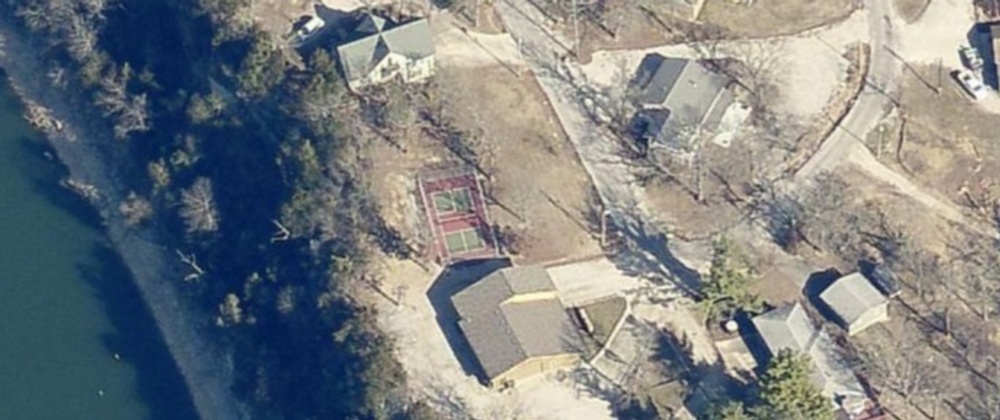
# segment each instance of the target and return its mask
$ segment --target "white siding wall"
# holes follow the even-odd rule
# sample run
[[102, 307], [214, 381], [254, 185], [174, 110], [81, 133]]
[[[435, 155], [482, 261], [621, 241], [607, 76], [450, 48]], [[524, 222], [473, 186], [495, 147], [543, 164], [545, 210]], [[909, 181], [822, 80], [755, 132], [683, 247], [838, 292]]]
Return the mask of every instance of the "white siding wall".
[[887, 302], [882, 304], [867, 311], [856, 321], [848, 327], [848, 335], [854, 335], [862, 331], [875, 324], [886, 321], [889, 319]]
[[349, 83], [351, 89], [357, 90], [366, 86], [383, 83], [391, 80], [398, 75], [402, 77], [403, 81], [408, 83], [421, 81], [426, 79], [434, 74], [435, 66], [435, 60], [434, 56], [427, 57], [419, 60], [409, 60], [404, 56], [397, 54], [390, 54], [365, 77], [356, 80]]

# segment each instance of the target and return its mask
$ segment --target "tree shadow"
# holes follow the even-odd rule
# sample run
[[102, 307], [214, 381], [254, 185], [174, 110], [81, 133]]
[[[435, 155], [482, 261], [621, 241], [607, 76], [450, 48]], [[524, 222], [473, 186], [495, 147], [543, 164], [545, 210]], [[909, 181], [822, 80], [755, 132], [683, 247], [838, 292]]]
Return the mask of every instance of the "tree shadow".
[[679, 335], [668, 329], [660, 328], [654, 348], [656, 357], [662, 361], [665, 370], [675, 372], [677, 376], [665, 382], [680, 381], [688, 391], [683, 400], [683, 404], [686, 409], [700, 418], [708, 414], [712, 406], [718, 401], [746, 400], [750, 397], [743, 383], [747, 378], [730, 376], [719, 359], [710, 363], [700, 360], [695, 360], [691, 344], [687, 337]]
[[451, 349], [462, 368], [467, 374], [475, 376], [481, 383], [487, 384], [489, 380], [477, 359], [469, 343], [459, 327], [458, 322], [461, 318], [451, 300], [452, 296], [488, 275], [500, 269], [512, 266], [511, 260], [505, 258], [464, 261], [450, 265], [441, 273], [428, 290], [426, 294], [436, 314], [436, 320]]
[[812, 273], [806, 281], [803, 291], [804, 295], [813, 308], [815, 308], [823, 318], [831, 320], [837, 320], [839, 319], [834, 312], [819, 296], [830, 286], [843, 275], [836, 268], [830, 268], [823, 271]]
[[18, 145], [16, 158], [11, 160], [18, 166], [18, 171], [25, 174], [32, 186], [33, 191], [44, 197], [46, 201], [57, 207], [81, 223], [93, 229], [102, 229], [102, 219], [100, 215], [90, 203], [79, 195], [62, 186], [61, 182], [69, 175], [67, 168], [56, 158], [55, 150], [40, 138], [26, 137], [17, 138]]
[[673, 285], [691, 296], [696, 297], [700, 296], [701, 280], [701, 274], [688, 266], [676, 257], [669, 247], [670, 238], [661, 229], [649, 225], [640, 217], [628, 214], [616, 216], [612, 213], [619, 228], [625, 236], [626, 245], [623, 250], [611, 258], [612, 262], [626, 275], [643, 278], [658, 286]]
[[158, 327], [129, 272], [116, 252], [105, 243], [95, 245], [89, 262], [77, 265], [81, 277], [91, 287], [103, 306], [113, 326], [113, 332], [102, 334], [101, 339], [109, 355], [121, 355], [122, 363], [129, 364], [137, 370], [136, 383], [138, 396], [150, 407], [149, 420], [198, 419], [190, 393], [171, 354], [168, 350]]

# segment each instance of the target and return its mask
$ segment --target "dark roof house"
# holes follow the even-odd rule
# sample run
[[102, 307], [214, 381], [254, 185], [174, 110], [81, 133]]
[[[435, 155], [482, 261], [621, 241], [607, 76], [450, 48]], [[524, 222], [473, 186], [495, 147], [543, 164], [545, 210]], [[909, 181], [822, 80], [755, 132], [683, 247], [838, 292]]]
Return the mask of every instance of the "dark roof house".
[[[491, 385], [519, 379], [554, 368], [564, 367], [571, 363], [575, 363], [583, 349], [580, 331], [559, 299], [548, 272], [539, 266], [501, 268], [456, 294], [451, 299], [460, 317], [459, 325]], [[519, 369], [517, 368], [539, 358], [562, 358], [557, 362], [545, 363], [537, 368]]]
[[711, 133], [718, 128], [726, 111], [734, 102], [734, 96], [728, 88], [729, 79], [709, 70], [695, 60], [667, 57], [657, 54], [648, 54], [642, 61], [630, 87], [640, 108], [638, 115], [639, 130], [650, 146], [661, 146], [671, 151], [683, 152], [693, 147], [702, 133]]
[[838, 357], [836, 348], [830, 337], [825, 332], [814, 327], [805, 310], [798, 302], [794, 304], [773, 310], [753, 318], [752, 322], [771, 357], [775, 355], [781, 350], [787, 349], [807, 356], [813, 365], [813, 383], [830, 399], [832, 404], [850, 414], [862, 412], [868, 402], [867, 394], [851, 369], [842, 363]]

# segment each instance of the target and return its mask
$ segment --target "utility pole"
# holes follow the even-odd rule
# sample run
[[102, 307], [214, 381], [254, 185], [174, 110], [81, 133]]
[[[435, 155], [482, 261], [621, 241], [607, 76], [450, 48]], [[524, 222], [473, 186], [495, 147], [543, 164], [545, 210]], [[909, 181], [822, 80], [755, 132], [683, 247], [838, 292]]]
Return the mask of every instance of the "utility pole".
[[474, 5], [474, 24], [476, 28], [479, 28], [480, 24], [480, 0], [475, 0]]
[[577, 1], [579, 0], [572, 0], [572, 9], [573, 17], [574, 33], [573, 54], [575, 58], [579, 59], [579, 46], [580, 42], [579, 35], [579, 22], [578, 24], [579, 11]]
[[876, 152], [876, 157], [877, 159], [881, 158], [882, 151], [884, 146], [884, 134], [886, 129], [884, 125], [880, 125], [878, 129], [878, 144]]
[[607, 218], [610, 214], [610, 210], [603, 208], [602, 204], [602, 210], [600, 214], [601, 230], [600, 240], [600, 244], [602, 249], [606, 248], [607, 244]]
[[943, 70], [942, 61], [939, 57], [937, 64], [937, 95], [940, 95], [942, 91], [942, 74]]

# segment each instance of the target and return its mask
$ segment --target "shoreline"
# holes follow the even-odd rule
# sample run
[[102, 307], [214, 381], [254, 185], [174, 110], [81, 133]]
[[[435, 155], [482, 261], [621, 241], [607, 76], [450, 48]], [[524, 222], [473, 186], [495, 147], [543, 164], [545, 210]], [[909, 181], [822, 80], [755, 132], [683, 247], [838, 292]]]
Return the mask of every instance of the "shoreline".
[[[105, 233], [131, 275], [163, 338], [169, 352], [183, 379], [196, 411], [201, 419], [249, 419], [248, 410], [238, 402], [230, 390], [233, 381], [231, 361], [203, 338], [197, 329], [198, 323], [180, 300], [177, 287], [182, 277], [172, 252], [150, 240], [157, 236], [151, 227], [126, 227], [124, 216], [116, 209], [127, 193], [117, 180], [114, 167], [106, 162], [102, 148], [115, 140], [107, 128], [96, 127], [92, 119], [87, 118], [93, 110], [89, 103], [84, 105], [76, 103], [79, 96], [61, 91], [50, 84], [46, 65], [39, 57], [30, 40], [24, 38], [10, 18], [0, 16], [0, 63], [14, 92], [25, 107], [36, 105], [44, 109], [56, 124], [57, 130], [36, 130], [45, 137], [60, 161], [69, 170], [70, 180], [96, 193], [86, 197], [101, 216]], [[75, 111], [78, 106], [85, 107], [89, 112]]]

